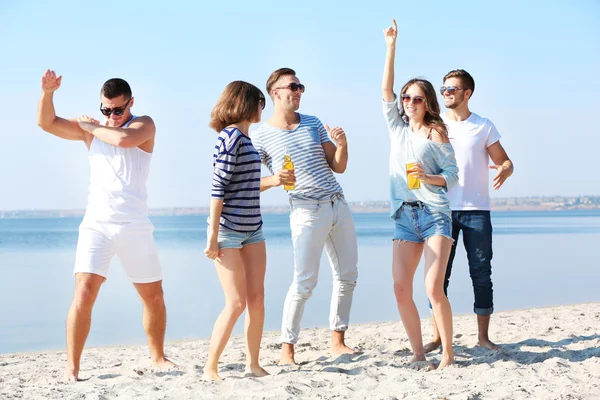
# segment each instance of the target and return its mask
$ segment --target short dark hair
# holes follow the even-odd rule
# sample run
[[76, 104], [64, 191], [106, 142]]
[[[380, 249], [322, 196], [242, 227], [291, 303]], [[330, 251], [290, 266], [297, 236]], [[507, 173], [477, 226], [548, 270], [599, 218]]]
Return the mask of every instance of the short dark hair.
[[128, 83], [124, 80], [120, 78], [113, 78], [106, 81], [102, 87], [101, 94], [108, 99], [112, 99], [118, 97], [122, 95], [128, 100], [132, 97], [132, 92], [130, 87]]
[[259, 112], [258, 108], [261, 103], [265, 101], [264, 95], [260, 89], [249, 83], [242, 81], [234, 81], [228, 84], [219, 98], [211, 113], [209, 126], [219, 133], [229, 125], [245, 121], [257, 122]]
[[266, 84], [266, 89], [269, 96], [272, 97], [271, 92], [272, 87], [282, 76], [291, 75], [296, 76], [296, 72], [293, 69], [289, 68], [280, 68], [273, 72], [269, 77]]
[[464, 89], [470, 89], [473, 94], [475, 87], [475, 83], [473, 77], [466, 71], [462, 69], [457, 69], [451, 71], [444, 76], [443, 82], [450, 78], [458, 78], [461, 82]]

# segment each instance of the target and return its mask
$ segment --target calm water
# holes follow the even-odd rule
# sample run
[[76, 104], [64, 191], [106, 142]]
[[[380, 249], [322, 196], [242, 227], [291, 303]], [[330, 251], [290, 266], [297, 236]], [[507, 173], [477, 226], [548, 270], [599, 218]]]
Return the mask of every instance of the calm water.
[[[595, 252], [600, 243], [600, 210], [584, 211], [497, 212], [492, 214], [494, 227], [494, 249], [493, 272], [496, 310], [536, 307], [573, 303], [599, 301], [600, 264]], [[79, 218], [39, 219], [0, 220], [0, 305], [0, 353], [56, 349], [64, 348], [64, 323], [75, 285], [72, 274]], [[213, 322], [223, 306], [223, 295], [212, 264], [204, 256], [206, 216], [154, 217], [155, 236], [163, 267], [165, 298], [168, 310], [167, 340], [209, 337]], [[359, 246], [359, 277], [352, 314], [352, 323], [399, 319], [392, 290], [391, 273], [391, 237], [393, 226], [387, 214], [355, 214]], [[127, 280], [116, 258], [111, 266], [108, 282], [103, 286], [95, 307], [88, 345], [144, 343], [145, 337], [141, 324], [141, 306], [133, 287]], [[291, 281], [293, 265], [288, 215], [264, 215], [268, 260], [266, 283], [266, 331], [278, 331], [284, 297]], [[331, 276], [328, 264], [323, 255], [319, 284], [307, 305], [302, 326], [327, 326]], [[473, 296], [464, 251], [461, 247], [456, 258], [449, 295], [455, 314], [472, 313]], [[427, 301], [423, 285], [423, 271], [421, 266], [415, 281], [415, 297], [422, 316], [428, 316]], [[240, 333], [243, 327], [240, 322], [234, 333]]]

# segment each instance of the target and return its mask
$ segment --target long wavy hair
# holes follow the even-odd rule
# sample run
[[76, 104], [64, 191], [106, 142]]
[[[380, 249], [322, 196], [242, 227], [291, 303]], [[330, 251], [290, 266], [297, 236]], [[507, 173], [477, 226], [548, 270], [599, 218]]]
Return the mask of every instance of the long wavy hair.
[[[429, 128], [435, 131], [443, 137], [447, 138], [447, 128], [440, 115], [440, 109], [435, 89], [431, 83], [425, 79], [413, 78], [406, 83], [403, 87], [400, 94], [401, 95], [405, 94], [409, 87], [416, 84], [422, 90], [425, 95], [425, 102], [426, 112], [424, 118], [424, 124]], [[408, 123], [409, 119], [405, 112], [403, 101], [400, 100], [400, 114], [403, 120]]]

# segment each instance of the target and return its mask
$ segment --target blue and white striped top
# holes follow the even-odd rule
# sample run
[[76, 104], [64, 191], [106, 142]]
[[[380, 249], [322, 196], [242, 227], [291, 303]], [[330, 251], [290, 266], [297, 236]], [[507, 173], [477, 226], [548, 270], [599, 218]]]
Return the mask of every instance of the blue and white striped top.
[[211, 196], [217, 199], [223, 199], [223, 206], [220, 221], [220, 226], [232, 230], [240, 232], [254, 232], [262, 226], [262, 220], [260, 208], [260, 191], [261, 161], [258, 153], [254, 147], [251, 139], [236, 128], [225, 128], [219, 135], [213, 156], [213, 166], [214, 170]]
[[317, 117], [300, 114], [300, 122], [297, 128], [293, 130], [282, 130], [264, 122], [252, 135], [254, 145], [260, 156], [261, 160], [273, 175], [282, 168], [286, 147], [294, 164], [296, 180], [296, 189], [288, 192], [291, 199], [299, 199], [319, 200], [331, 197], [336, 194], [343, 195], [342, 189], [336, 179], [327, 161], [322, 144], [330, 141], [326, 130], [321, 122]]

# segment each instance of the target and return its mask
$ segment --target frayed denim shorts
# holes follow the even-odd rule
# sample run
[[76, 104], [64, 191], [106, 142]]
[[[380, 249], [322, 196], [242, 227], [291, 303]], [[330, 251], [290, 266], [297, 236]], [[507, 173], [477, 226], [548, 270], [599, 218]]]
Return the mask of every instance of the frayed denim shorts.
[[420, 201], [413, 202], [404, 202], [394, 215], [395, 227], [393, 239], [395, 240], [422, 243], [431, 236], [443, 236], [453, 240], [451, 235], [452, 223], [451, 217]]
[[225, 228], [220, 225], [218, 233], [218, 243], [219, 249], [230, 249], [228, 248], [240, 249], [247, 245], [264, 242], [265, 238], [263, 232], [262, 227], [255, 231], [251, 232], [240, 232]]

